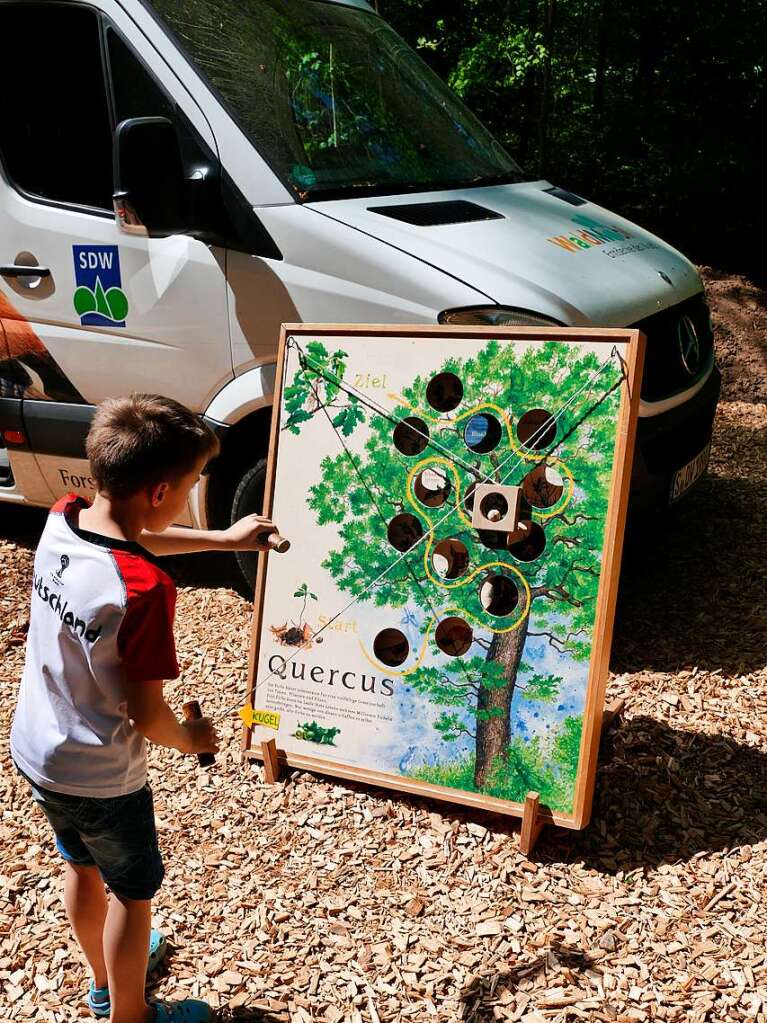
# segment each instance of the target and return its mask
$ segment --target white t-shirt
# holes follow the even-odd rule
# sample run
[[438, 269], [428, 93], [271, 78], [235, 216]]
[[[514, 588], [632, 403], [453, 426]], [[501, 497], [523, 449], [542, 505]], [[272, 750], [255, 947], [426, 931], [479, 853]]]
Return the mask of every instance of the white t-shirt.
[[179, 677], [173, 632], [176, 592], [172, 581], [142, 546], [78, 529], [78, 513], [88, 502], [72, 493], [52, 507], [35, 556], [31, 607], [25, 665], [11, 733], [11, 753], [18, 766], [36, 784], [54, 791], [88, 797], [113, 797], [139, 790], [146, 782], [145, 741], [127, 717], [126, 685]]

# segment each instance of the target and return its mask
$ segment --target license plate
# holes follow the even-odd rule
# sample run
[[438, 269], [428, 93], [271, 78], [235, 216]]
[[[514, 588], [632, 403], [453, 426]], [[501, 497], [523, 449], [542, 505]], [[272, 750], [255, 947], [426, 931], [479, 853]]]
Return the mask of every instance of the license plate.
[[709, 442], [703, 450], [684, 466], [675, 472], [671, 480], [670, 495], [669, 500], [671, 504], [682, 496], [688, 489], [702, 477], [706, 470], [709, 460], [711, 443]]

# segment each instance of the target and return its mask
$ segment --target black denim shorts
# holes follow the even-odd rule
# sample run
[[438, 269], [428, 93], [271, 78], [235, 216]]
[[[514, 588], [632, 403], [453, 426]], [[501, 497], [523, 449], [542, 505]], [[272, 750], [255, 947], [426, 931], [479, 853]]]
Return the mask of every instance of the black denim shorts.
[[33, 797], [45, 814], [55, 834], [57, 848], [65, 860], [77, 866], [97, 866], [104, 881], [115, 894], [128, 899], [147, 900], [155, 896], [164, 876], [164, 868], [157, 840], [152, 793], [149, 784], [131, 794], [107, 798], [84, 797], [56, 792], [36, 786], [15, 764], [17, 769], [30, 785]]

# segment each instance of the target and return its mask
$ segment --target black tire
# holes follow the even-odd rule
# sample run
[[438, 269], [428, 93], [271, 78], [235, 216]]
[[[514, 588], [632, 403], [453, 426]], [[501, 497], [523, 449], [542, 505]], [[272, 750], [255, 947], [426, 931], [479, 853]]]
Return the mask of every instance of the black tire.
[[[236, 488], [232, 501], [231, 516], [232, 523], [246, 515], [262, 513], [266, 472], [266, 458], [262, 458], [246, 471]], [[258, 552], [237, 551], [236, 558], [240, 571], [250, 594], [254, 592], [258, 559]]]

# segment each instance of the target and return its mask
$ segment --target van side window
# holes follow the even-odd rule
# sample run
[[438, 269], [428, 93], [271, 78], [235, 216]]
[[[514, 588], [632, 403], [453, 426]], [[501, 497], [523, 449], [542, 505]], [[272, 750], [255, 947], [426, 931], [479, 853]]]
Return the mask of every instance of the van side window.
[[190, 196], [190, 202], [204, 224], [208, 237], [216, 239], [215, 243], [274, 259], [282, 259], [281, 253], [224, 171], [220, 176], [217, 156], [182, 109], [155, 78], [152, 72], [116, 30], [109, 26], [106, 31], [106, 42], [115, 124], [134, 117], [168, 117], [176, 127], [185, 174], [189, 184], [195, 182], [200, 190]]
[[0, 38], [4, 43], [0, 68], [0, 159], [11, 182], [25, 193], [51, 201], [106, 210], [112, 210], [112, 132], [103, 70], [98, 17], [87, 7], [27, 2], [20, 4], [0, 4]]
[[127, 118], [160, 116], [170, 119], [176, 126], [185, 167], [188, 172], [204, 157], [201, 142], [198, 134], [180, 108], [165, 92], [122, 38], [110, 27], [107, 31], [107, 48], [110, 66], [116, 125]]

